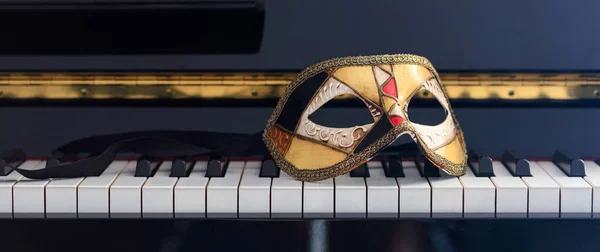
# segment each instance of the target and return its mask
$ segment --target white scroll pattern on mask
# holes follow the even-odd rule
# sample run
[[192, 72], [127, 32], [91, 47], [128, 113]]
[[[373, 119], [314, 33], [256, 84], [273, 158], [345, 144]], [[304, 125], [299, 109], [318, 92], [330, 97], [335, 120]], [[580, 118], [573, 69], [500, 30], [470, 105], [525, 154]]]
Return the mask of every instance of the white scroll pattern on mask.
[[453, 120], [448, 116], [445, 121], [438, 125], [434, 126], [424, 125], [413, 123], [415, 129], [422, 140], [430, 149], [434, 149], [443, 145], [449, 142], [453, 139], [455, 134]]
[[306, 110], [305, 115], [307, 117], [313, 113], [326, 103], [334, 98], [339, 95], [349, 94], [356, 95], [354, 91], [344, 84], [340, 82], [333, 78], [329, 78], [329, 80], [319, 90], [317, 94]]
[[[364, 126], [357, 126], [350, 128], [331, 128], [317, 125], [309, 120], [306, 120], [303, 125], [303, 130], [301, 134], [306, 136], [307, 135], [315, 139], [326, 142], [335, 146], [346, 148], [353, 146], [356, 141], [362, 137], [366, 132], [368, 126], [369, 128], [374, 124], [368, 124]], [[357, 132], [360, 128], [363, 132]]]
[[448, 108], [448, 102], [445, 98], [440, 86], [435, 78], [431, 78], [423, 83], [423, 88], [425, 89], [434, 95], [434, 96], [440, 103], [443, 107], [443, 108], [447, 110]]
[[[337, 96], [348, 94], [358, 96], [353, 90], [346, 85], [333, 78], [329, 78], [325, 84], [320, 88], [302, 116], [300, 124], [297, 133], [303, 136], [327, 143], [331, 145], [343, 148], [350, 148], [360, 139], [364, 136], [368, 130], [372, 127], [374, 123], [367, 124], [348, 128], [335, 128], [322, 126], [314, 123], [308, 117], [320, 108], [326, 103]], [[381, 116], [381, 112], [373, 106], [367, 103], [367, 107], [374, 118]]]
[[[446, 115], [446, 119], [441, 124], [437, 125], [423, 125], [411, 122], [418, 133], [420, 137], [429, 148], [434, 149], [442, 146], [450, 142], [454, 138], [455, 132], [455, 126], [451, 117], [447, 112]], [[438, 100], [445, 110], [448, 111], [448, 101], [444, 99], [444, 95], [439, 85], [436, 80], [433, 78], [428, 80], [423, 84], [423, 88], [432, 93], [434, 97]]]

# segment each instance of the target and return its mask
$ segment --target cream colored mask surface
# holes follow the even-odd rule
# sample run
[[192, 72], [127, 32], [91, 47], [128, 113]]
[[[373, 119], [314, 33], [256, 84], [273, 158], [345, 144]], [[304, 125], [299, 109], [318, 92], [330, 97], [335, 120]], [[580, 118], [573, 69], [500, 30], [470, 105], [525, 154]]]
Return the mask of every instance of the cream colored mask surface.
[[[451, 175], [463, 175], [467, 167], [466, 147], [462, 132], [449, 103], [448, 97], [436, 71], [427, 59], [416, 55], [396, 54], [337, 58], [317, 63], [302, 71], [287, 87], [268, 122], [262, 138], [276, 163], [284, 172], [297, 179], [305, 181], [316, 181], [331, 178], [348, 172], [368, 161], [403, 134], [409, 134], [418, 145], [424, 156], [440, 169]], [[362, 100], [373, 118], [372, 122], [347, 128], [334, 128], [320, 125], [310, 120], [310, 116], [329, 101], [340, 95], [352, 95]], [[432, 94], [446, 111], [446, 118], [439, 125], [423, 125], [411, 121], [407, 114], [408, 105], [413, 97], [423, 89]]]

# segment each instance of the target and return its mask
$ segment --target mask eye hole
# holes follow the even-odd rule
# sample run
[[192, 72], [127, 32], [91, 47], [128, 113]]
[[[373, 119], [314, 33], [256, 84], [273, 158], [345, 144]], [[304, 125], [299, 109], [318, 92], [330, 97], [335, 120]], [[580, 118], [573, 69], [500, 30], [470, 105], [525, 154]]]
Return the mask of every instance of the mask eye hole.
[[[369, 124], [374, 122], [373, 116], [364, 102], [359, 99], [352, 98], [341, 101], [340, 99], [334, 99], [327, 102], [307, 117], [314, 123], [322, 126], [334, 128], [347, 128]], [[343, 103], [345, 106], [338, 106]], [[348, 107], [352, 107], [349, 110]]]
[[443, 107], [438, 98], [434, 96], [431, 92], [422, 86], [415, 96], [424, 97], [428, 99], [418, 100], [414, 100], [414, 97], [409, 101], [406, 113], [408, 118], [411, 122], [423, 125], [429, 125], [431, 126], [438, 125], [445, 121], [448, 115], [447, 109]]

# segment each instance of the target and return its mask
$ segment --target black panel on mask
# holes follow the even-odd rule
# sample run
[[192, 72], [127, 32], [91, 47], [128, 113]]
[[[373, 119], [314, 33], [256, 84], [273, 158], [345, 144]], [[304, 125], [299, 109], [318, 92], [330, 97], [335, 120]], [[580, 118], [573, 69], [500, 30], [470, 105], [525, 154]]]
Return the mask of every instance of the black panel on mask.
[[375, 142], [391, 130], [392, 130], [393, 126], [385, 116], [384, 116], [377, 122], [361, 142], [356, 148], [354, 152], [355, 153], [357, 153], [361, 151], [371, 144]]
[[302, 114], [315, 93], [325, 81], [329, 75], [325, 72], [322, 72], [308, 79], [299, 85], [291, 94], [283, 108], [276, 122], [278, 125], [294, 133], [297, 124], [300, 119]]

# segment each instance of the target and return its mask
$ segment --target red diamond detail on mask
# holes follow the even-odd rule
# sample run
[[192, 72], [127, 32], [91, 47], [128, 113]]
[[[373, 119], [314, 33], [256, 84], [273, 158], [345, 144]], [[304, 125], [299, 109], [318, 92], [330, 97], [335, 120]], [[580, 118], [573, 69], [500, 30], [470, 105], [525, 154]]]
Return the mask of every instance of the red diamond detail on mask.
[[390, 119], [391, 121], [394, 126], [398, 125], [404, 121], [404, 119], [402, 117], [398, 116], [391, 116]]
[[395, 80], [394, 78], [390, 78], [390, 79], [387, 83], [383, 85], [382, 90], [383, 92], [396, 98], [397, 98], [397, 90]]

